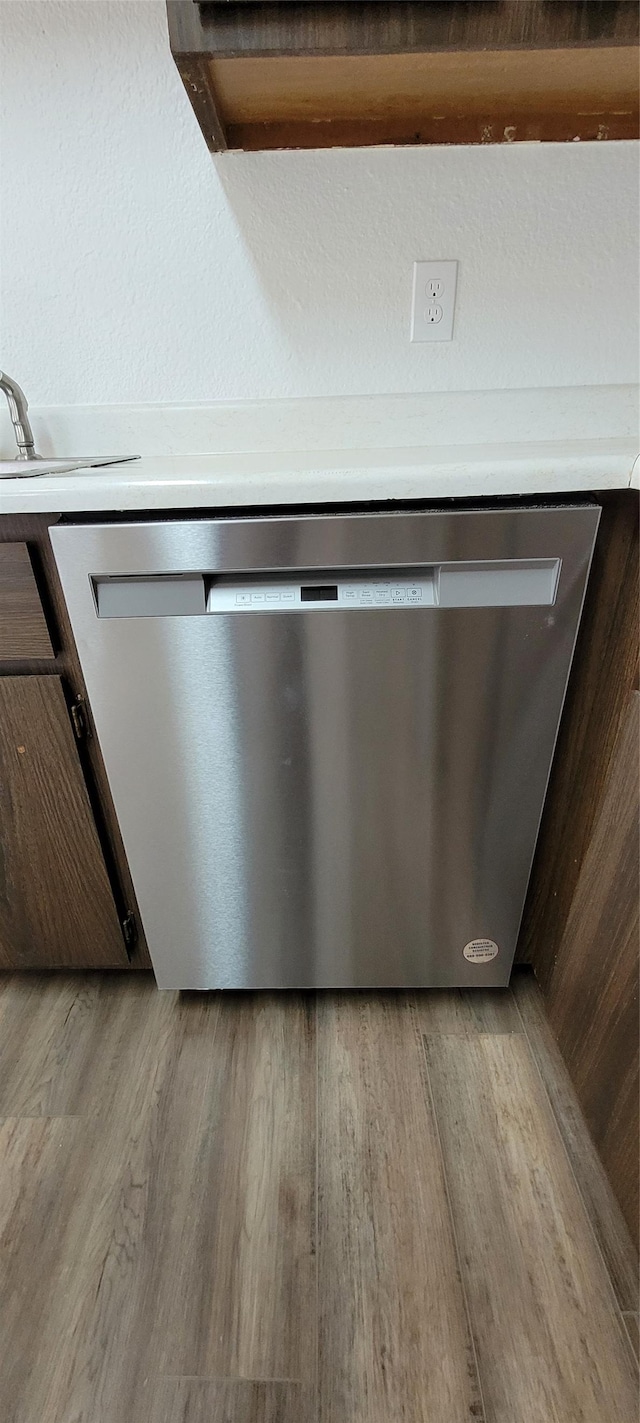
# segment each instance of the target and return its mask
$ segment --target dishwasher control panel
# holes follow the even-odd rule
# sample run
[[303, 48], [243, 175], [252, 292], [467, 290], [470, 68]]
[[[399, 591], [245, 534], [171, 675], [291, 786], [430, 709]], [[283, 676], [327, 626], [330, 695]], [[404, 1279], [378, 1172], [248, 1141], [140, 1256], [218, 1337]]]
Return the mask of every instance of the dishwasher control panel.
[[97, 615], [101, 618], [189, 616], [207, 614], [250, 613], [291, 613], [422, 608], [549, 606], [555, 602], [561, 563], [557, 558], [543, 559], [445, 563], [427, 568], [333, 571], [290, 574], [252, 574], [158, 573], [123, 575], [104, 575], [91, 579]]
[[225, 579], [211, 582], [208, 592], [206, 606], [208, 612], [260, 612], [265, 611], [296, 612], [402, 606], [433, 606], [435, 601], [433, 571], [409, 578], [404, 575], [393, 580], [351, 576], [331, 582], [331, 575], [298, 580], [247, 580], [241, 583]]

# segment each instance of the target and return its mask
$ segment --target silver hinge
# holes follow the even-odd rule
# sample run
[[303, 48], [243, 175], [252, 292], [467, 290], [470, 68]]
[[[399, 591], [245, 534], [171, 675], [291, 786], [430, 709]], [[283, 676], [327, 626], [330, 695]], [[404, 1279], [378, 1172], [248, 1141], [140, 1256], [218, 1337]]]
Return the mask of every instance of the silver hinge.
[[136, 944], [138, 936], [137, 925], [134, 913], [130, 909], [121, 921], [121, 927], [126, 950], [129, 958], [130, 959]]
[[70, 715], [75, 736], [77, 741], [80, 742], [86, 739], [89, 733], [88, 726], [88, 722], [84, 698], [79, 694], [70, 706]]

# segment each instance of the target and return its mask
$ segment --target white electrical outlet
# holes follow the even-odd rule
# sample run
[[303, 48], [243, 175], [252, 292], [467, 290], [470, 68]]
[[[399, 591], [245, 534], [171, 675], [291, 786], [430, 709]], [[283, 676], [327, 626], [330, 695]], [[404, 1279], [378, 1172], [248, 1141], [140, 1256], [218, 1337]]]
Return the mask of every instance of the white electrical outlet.
[[411, 330], [411, 342], [438, 341], [448, 341], [452, 340], [458, 263], [453, 261], [414, 262]]

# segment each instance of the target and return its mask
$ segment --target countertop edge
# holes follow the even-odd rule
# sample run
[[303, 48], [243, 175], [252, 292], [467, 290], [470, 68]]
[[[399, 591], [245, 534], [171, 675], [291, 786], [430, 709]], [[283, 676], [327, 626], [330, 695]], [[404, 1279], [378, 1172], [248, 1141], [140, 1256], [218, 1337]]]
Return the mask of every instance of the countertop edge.
[[131, 464], [115, 465], [62, 475], [0, 481], [0, 514], [113, 512], [242, 507], [379, 501], [567, 494], [639, 487], [640, 459], [636, 443], [626, 438], [483, 447], [457, 446], [430, 448], [231, 454], [146, 456]]

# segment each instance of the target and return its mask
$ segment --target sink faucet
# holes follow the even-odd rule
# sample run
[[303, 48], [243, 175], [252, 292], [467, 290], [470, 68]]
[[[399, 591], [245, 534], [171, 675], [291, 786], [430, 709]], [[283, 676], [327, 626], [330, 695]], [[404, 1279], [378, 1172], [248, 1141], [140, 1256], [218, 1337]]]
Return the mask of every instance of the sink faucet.
[[27, 415], [28, 403], [23, 391], [17, 383], [5, 373], [0, 371], [0, 389], [5, 394], [18, 448], [18, 459], [26, 461], [39, 459], [35, 451], [35, 444], [32, 429]]
[[0, 370], [0, 389], [6, 397], [17, 446], [17, 456], [7, 459], [0, 459], [0, 479], [9, 479], [68, 473], [72, 471], [128, 462], [140, 456], [56, 457], [43, 457], [36, 453], [33, 432], [27, 415], [28, 403], [23, 391], [15, 380]]

